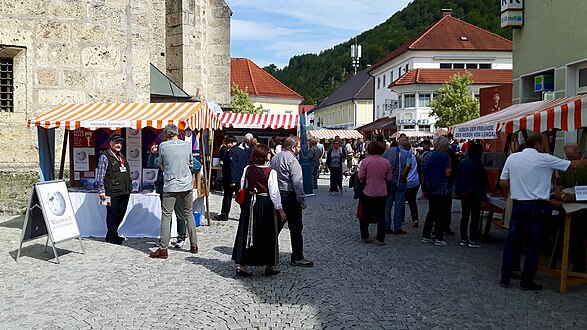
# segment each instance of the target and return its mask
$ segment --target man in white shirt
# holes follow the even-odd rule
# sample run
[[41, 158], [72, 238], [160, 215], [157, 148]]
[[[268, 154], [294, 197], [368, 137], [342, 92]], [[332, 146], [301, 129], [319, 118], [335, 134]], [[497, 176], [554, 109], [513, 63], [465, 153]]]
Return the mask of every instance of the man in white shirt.
[[[543, 227], [545, 222], [551, 214], [551, 209], [547, 202], [550, 198], [551, 180], [553, 170], [557, 169], [562, 171], [587, 166], [587, 161], [583, 160], [570, 161], [559, 158], [543, 152], [542, 135], [534, 134], [525, 139], [527, 147], [521, 152], [515, 153], [507, 158], [500, 178], [502, 187], [509, 187], [513, 204], [508, 236], [504, 249], [502, 264], [500, 285], [507, 288], [511, 285], [510, 280], [512, 276], [512, 251], [516, 241], [523, 237], [528, 237], [528, 249], [522, 273], [520, 286], [522, 290], [536, 291], [541, 290], [544, 286], [537, 284], [533, 281], [540, 255]], [[523, 229], [530, 231], [526, 233], [522, 232]]]

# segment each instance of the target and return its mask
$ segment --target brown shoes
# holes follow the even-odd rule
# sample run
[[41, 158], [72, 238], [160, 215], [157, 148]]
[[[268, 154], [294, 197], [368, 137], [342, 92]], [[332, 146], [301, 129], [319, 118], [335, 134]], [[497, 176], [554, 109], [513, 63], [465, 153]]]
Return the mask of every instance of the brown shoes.
[[166, 259], [168, 258], [168, 251], [169, 250], [160, 248], [155, 251], [149, 254], [151, 258]]
[[198, 253], [198, 246], [196, 244], [191, 244], [190, 251], [190, 252], [194, 254]]

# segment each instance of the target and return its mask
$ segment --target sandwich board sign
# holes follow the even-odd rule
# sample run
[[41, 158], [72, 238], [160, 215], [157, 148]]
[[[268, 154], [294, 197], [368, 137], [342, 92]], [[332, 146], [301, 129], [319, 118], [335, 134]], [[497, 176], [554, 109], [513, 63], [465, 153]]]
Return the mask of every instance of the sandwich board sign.
[[77, 238], [79, 240], [82, 253], [84, 252], [80, 234], [75, 215], [68, 192], [66, 184], [63, 180], [50, 181], [35, 183], [33, 189], [25, 217], [21, 239], [17, 255], [16, 261], [18, 261], [23, 242], [38, 238], [39, 237], [47, 236], [45, 251], [50, 240], [53, 250], [57, 263], [59, 263], [58, 255], [54, 244]]

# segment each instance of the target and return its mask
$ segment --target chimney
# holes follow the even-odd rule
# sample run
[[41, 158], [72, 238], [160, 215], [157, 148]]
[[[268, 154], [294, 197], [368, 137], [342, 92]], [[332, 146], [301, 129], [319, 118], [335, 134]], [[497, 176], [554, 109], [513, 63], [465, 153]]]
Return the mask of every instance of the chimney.
[[442, 15], [442, 17], [451, 16], [452, 16], [452, 9], [441, 9]]

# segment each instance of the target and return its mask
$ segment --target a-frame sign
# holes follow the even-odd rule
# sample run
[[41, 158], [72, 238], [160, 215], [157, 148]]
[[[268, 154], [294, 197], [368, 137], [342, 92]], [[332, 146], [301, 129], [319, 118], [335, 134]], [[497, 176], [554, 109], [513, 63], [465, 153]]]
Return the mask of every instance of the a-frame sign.
[[77, 238], [79, 241], [82, 255], [84, 251], [79, 230], [72, 205], [65, 182], [62, 180], [44, 182], [36, 183], [35, 182], [25, 217], [21, 239], [17, 254], [16, 261], [19, 259], [23, 242], [42, 237], [46, 235], [47, 239], [45, 252], [50, 240], [56, 261], [59, 263], [58, 255], [54, 244]]

